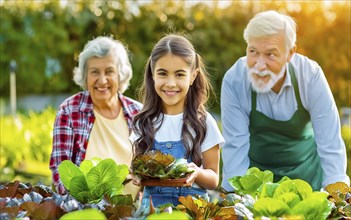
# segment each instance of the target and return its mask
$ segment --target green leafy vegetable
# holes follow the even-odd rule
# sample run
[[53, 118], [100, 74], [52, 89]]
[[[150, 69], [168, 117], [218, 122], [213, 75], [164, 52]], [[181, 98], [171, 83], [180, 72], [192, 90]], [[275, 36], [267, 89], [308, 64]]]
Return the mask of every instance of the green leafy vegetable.
[[84, 174], [81, 169], [80, 169], [72, 162], [68, 160], [62, 161], [58, 168], [59, 174], [60, 174], [60, 178], [63, 184], [67, 190], [70, 190], [70, 184], [71, 180], [75, 177], [82, 176], [84, 176]]
[[258, 200], [257, 200], [254, 206], [253, 213], [254, 211], [254, 216], [276, 217], [281, 217], [284, 215], [289, 215], [290, 213], [290, 209], [288, 205], [282, 201], [278, 200], [279, 199], [267, 198], [263, 198]]
[[292, 208], [292, 214], [299, 215], [303, 215], [305, 219], [305, 220], [326, 219], [330, 213], [332, 208], [332, 204], [326, 199], [320, 198], [308, 198], [302, 201]]
[[283, 194], [282, 194], [277, 197], [277, 199], [282, 201], [286, 203], [290, 208], [294, 207], [295, 205], [301, 201], [298, 195], [294, 193], [290, 192], [288, 192]]
[[64, 215], [59, 219], [62, 220], [74, 220], [78, 219], [95, 220], [105, 220], [107, 219], [105, 215], [100, 211], [96, 209], [87, 209], [83, 210], [80, 210], [71, 212]]
[[61, 163], [58, 168], [61, 180], [67, 190], [69, 190], [70, 194], [74, 197], [79, 201], [85, 203], [98, 203], [102, 199], [105, 194], [112, 195], [116, 195], [121, 193], [123, 189], [123, 182], [129, 172], [127, 165], [117, 165], [115, 161], [111, 159], [106, 159], [102, 160], [98, 158], [95, 158], [91, 160], [87, 160], [83, 161], [80, 167], [78, 167], [70, 161], [66, 160]]
[[274, 193], [273, 197], [276, 198], [285, 193], [290, 192], [296, 193], [300, 198], [300, 200], [302, 200], [306, 198], [308, 194], [312, 193], [312, 188], [306, 181], [298, 179], [293, 179], [295, 180], [287, 180], [281, 183], [280, 184], [276, 189]]
[[[234, 187], [236, 192], [240, 194], [245, 194], [252, 195], [256, 200], [252, 208], [250, 206], [255, 217], [265, 216], [266, 217], [277, 218], [282, 217], [285, 219], [326, 219], [331, 212], [333, 203], [329, 202], [327, 198], [328, 194], [324, 192], [313, 192], [312, 188], [306, 181], [299, 179], [291, 179], [287, 177], [283, 177], [279, 182], [273, 184], [273, 174], [269, 171], [261, 171], [256, 168], [250, 168], [244, 176], [238, 176], [229, 179], [230, 184]], [[329, 187], [330, 191], [335, 187]], [[343, 188], [338, 186], [336, 189]], [[339, 214], [335, 214], [336, 217]], [[334, 190], [334, 195], [336, 194]]]
[[179, 211], [174, 211], [171, 213], [164, 212], [162, 213], [154, 213], [150, 215], [145, 219], [149, 220], [175, 220], [173, 219], [182, 220], [187, 220], [191, 219], [187, 214]]
[[253, 196], [258, 193], [258, 189], [262, 186], [263, 183], [272, 182], [273, 182], [273, 174], [270, 170], [262, 171], [255, 167], [253, 167], [248, 169], [247, 173], [243, 176], [236, 176], [228, 179], [228, 181], [238, 194], [242, 195], [247, 194], [249, 194]]
[[280, 184], [278, 183], [267, 182], [265, 183], [260, 187], [261, 191], [260, 194], [260, 198], [263, 198], [268, 197], [272, 198], [274, 193], [276, 189]]

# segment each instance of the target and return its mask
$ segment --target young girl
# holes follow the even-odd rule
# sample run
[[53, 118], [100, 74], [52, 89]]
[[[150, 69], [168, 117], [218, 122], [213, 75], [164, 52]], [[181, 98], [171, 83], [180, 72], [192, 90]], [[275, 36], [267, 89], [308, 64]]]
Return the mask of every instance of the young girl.
[[219, 149], [224, 140], [213, 117], [206, 111], [205, 106], [211, 87], [206, 75], [204, 64], [200, 56], [195, 51], [193, 46], [187, 39], [179, 35], [171, 34], [162, 38], [154, 47], [146, 65], [143, 85], [140, 90], [144, 106], [140, 113], [134, 117], [134, 133], [130, 138], [133, 143], [135, 156], [143, 154], [151, 150], [158, 150], [167, 154], [172, 154], [176, 159], [185, 158], [189, 161], [188, 167], [194, 170], [187, 182], [192, 187], [177, 187], [145, 186], [142, 201], [142, 207], [148, 207], [150, 195], [155, 207], [167, 203], [171, 203], [175, 206], [179, 203], [177, 199], [181, 196], [195, 195], [206, 196], [206, 189], [215, 189], [219, 182]]

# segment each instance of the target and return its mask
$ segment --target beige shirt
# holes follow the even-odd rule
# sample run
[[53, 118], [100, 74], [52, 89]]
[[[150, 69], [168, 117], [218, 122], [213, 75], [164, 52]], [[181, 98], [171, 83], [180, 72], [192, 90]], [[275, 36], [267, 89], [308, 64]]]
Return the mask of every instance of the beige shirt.
[[[95, 121], [89, 138], [87, 150], [85, 159], [92, 159], [93, 157], [97, 157], [102, 159], [111, 158], [115, 160], [117, 164], [125, 164], [130, 167], [133, 155], [132, 146], [129, 140], [129, 132], [128, 128], [127, 123], [123, 115], [123, 111], [121, 109], [118, 116], [116, 119], [108, 119], [101, 116], [98, 112], [94, 110], [95, 117]], [[131, 182], [126, 184], [123, 191], [124, 194], [131, 194], [134, 200], [137, 193], [140, 189]]]

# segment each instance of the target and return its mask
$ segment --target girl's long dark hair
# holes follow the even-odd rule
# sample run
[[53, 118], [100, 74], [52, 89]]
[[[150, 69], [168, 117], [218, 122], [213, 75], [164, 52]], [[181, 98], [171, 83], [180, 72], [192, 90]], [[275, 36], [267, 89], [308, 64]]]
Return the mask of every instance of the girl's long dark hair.
[[201, 153], [201, 144], [204, 140], [207, 131], [206, 118], [206, 111], [205, 104], [209, 97], [212, 88], [207, 78], [207, 74], [204, 63], [200, 55], [196, 53], [193, 46], [188, 39], [180, 35], [175, 34], [171, 34], [162, 38], [154, 47], [146, 65], [143, 83], [139, 91], [139, 95], [144, 105], [140, 113], [135, 116], [133, 124], [133, 129], [135, 133], [139, 138], [133, 144], [135, 156], [142, 154], [150, 150], [153, 146], [155, 138], [155, 133], [160, 128], [155, 126], [163, 123], [162, 100], [157, 94], [154, 87], [153, 72], [156, 63], [158, 59], [168, 54], [172, 54], [181, 57], [191, 67], [193, 72], [197, 71], [197, 75], [193, 83], [190, 87], [186, 97], [185, 107], [183, 117], [184, 122], [181, 133], [182, 141], [187, 151], [186, 157], [190, 156], [193, 162], [199, 166], [202, 164]]

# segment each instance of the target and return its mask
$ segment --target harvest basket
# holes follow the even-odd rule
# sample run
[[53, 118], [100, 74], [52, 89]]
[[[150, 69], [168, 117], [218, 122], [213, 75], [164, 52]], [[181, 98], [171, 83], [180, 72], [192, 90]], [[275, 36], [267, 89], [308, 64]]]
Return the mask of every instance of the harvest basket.
[[188, 176], [183, 178], [175, 179], [165, 179], [153, 178], [145, 179], [141, 180], [141, 185], [144, 186], [161, 186], [178, 187], [184, 187], [191, 186], [191, 184], [187, 183], [186, 182], [190, 175]]

